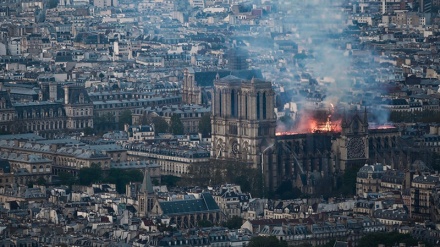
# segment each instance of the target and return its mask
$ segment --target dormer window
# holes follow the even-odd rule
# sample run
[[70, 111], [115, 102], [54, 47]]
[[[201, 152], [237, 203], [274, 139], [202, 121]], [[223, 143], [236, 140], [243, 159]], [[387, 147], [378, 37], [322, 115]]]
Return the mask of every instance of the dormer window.
[[79, 96], [79, 103], [83, 104], [84, 102], [84, 95], [82, 92]]

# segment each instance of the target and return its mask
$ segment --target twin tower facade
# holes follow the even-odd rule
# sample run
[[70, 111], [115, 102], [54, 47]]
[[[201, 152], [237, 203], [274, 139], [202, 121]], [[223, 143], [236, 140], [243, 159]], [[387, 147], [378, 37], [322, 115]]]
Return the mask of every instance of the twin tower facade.
[[[262, 74], [251, 70], [208, 72], [195, 72], [191, 68], [184, 71], [182, 99], [187, 104], [200, 104], [211, 102], [212, 113], [211, 118], [211, 159], [243, 162], [256, 169], [260, 169], [264, 176], [266, 189], [275, 190], [283, 180], [300, 180], [304, 177], [313, 177], [317, 182], [317, 175], [322, 178], [344, 173], [347, 168], [363, 166], [370, 158], [369, 145], [371, 138], [381, 139], [381, 135], [392, 135], [387, 139], [394, 140], [398, 137], [393, 133], [379, 133], [373, 136], [369, 133], [366, 112], [356, 112], [341, 122], [342, 132], [316, 133], [276, 136], [277, 119], [275, 113], [275, 92], [270, 81], [261, 80]], [[308, 190], [313, 183], [304, 182], [306, 186], [304, 191]], [[380, 159], [371, 159], [376, 162]]]
[[275, 93], [270, 82], [254, 78], [247, 80], [231, 75], [221, 78], [217, 75], [214, 82], [214, 86], [212, 96], [212, 115], [211, 119], [212, 131], [212, 148], [211, 157], [217, 159], [245, 162], [258, 169], [261, 164], [264, 150], [275, 143], [276, 117], [274, 113], [275, 101]]

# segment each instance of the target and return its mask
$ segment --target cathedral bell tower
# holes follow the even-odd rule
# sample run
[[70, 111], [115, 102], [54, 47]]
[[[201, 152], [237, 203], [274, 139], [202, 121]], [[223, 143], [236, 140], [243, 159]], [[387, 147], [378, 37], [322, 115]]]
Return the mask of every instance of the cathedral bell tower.
[[364, 113], [360, 114], [356, 111], [354, 115], [348, 120], [345, 113], [341, 125], [342, 129], [341, 136], [337, 141], [339, 152], [338, 151], [339, 160], [339, 164], [337, 168], [339, 171], [343, 172], [347, 169], [354, 167], [360, 167], [364, 165], [367, 161], [369, 157], [368, 142], [368, 121], [366, 109], [365, 109]]
[[201, 104], [201, 91], [200, 87], [197, 86], [197, 82], [195, 80], [195, 73], [193, 68], [185, 68], [184, 71], [184, 75], [182, 89], [182, 102], [186, 104]]
[[223, 160], [234, 160], [247, 163], [255, 168], [259, 168], [261, 161], [260, 157], [264, 149], [272, 145], [275, 141], [276, 117], [274, 113], [274, 91], [270, 82], [257, 79], [245, 80], [231, 75], [222, 78], [216, 77], [214, 84], [211, 125], [212, 123], [212, 149], [211, 157]]

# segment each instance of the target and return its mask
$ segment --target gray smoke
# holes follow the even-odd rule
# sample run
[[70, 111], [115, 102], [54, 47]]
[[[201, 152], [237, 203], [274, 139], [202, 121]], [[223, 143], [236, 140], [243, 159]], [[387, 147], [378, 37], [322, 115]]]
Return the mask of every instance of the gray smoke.
[[[359, 42], [358, 36], [351, 34], [356, 31], [356, 26], [349, 22], [347, 13], [350, 8], [345, 8], [344, 0], [310, 0], [292, 1], [278, 1], [278, 11], [282, 12], [275, 25], [280, 27], [284, 34], [280, 34], [274, 38], [292, 41], [298, 44], [299, 54], [293, 57], [288, 57], [275, 51], [268, 52], [267, 49], [258, 49], [259, 45], [249, 50], [260, 59], [265, 59], [277, 65], [276, 69], [283, 69], [283, 71], [273, 71], [273, 66], [263, 67], [263, 71], [270, 71], [264, 74], [268, 79], [283, 85], [286, 92], [293, 94], [293, 101], [298, 104], [300, 114], [316, 108], [330, 109], [331, 105], [348, 110], [355, 108], [359, 110], [364, 107], [368, 107], [372, 121], [383, 123], [388, 122], [388, 112], [380, 109], [379, 104], [384, 92], [382, 88], [385, 80], [392, 78], [392, 68], [382, 68], [380, 63], [376, 62], [371, 50], [365, 48], [363, 43]], [[261, 43], [264, 41], [264, 35], [262, 35]]]

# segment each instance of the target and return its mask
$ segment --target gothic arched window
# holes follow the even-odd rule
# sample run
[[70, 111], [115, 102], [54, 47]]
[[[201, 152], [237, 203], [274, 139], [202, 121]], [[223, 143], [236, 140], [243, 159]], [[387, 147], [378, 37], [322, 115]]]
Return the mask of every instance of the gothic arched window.
[[266, 94], [264, 91], [263, 95], [263, 99], [262, 102], [263, 100], [262, 104], [263, 104], [262, 106], [263, 110], [262, 108], [263, 112], [263, 119], [266, 119]]
[[256, 102], [257, 100], [256, 104], [256, 107], [257, 119], [260, 119], [260, 93], [258, 92], [256, 96]]
[[248, 119], [248, 96], [246, 93], [245, 100], [245, 119]]
[[222, 116], [222, 93], [220, 90], [219, 97], [219, 116]]
[[236, 115], [236, 110], [235, 112], [236, 108], [235, 110], [236, 106], [235, 97], [234, 93], [235, 95], [235, 90], [233, 89], [232, 88], [230, 96], [231, 98], [231, 117], [235, 117]]

